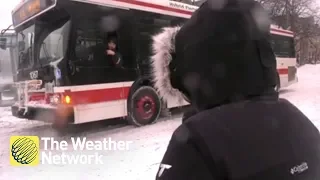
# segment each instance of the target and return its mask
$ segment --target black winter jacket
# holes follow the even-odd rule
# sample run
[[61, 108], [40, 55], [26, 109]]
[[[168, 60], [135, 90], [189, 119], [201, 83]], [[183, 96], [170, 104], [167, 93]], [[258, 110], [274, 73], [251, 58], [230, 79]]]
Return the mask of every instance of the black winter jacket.
[[268, 100], [257, 100], [247, 101], [226, 105], [201, 112], [191, 117], [186, 121], [174, 132], [167, 150], [161, 163], [156, 180], [320, 180], [320, 136], [319, 131], [305, 115], [300, 112], [297, 108], [285, 99], [270, 99]]
[[184, 116], [188, 117], [173, 134], [167, 150], [160, 165], [156, 180], [320, 180], [320, 138], [319, 131], [306, 116], [287, 100], [278, 98], [278, 94], [274, 90], [277, 80], [276, 58], [270, 43], [270, 26], [267, 12], [260, 4], [253, 0], [207, 0], [193, 14], [182, 27], [169, 27], [153, 37], [153, 50], [152, 63], [155, 86], [162, 97], [168, 101], [175, 99], [188, 99], [197, 110], [194, 114], [191, 110]]

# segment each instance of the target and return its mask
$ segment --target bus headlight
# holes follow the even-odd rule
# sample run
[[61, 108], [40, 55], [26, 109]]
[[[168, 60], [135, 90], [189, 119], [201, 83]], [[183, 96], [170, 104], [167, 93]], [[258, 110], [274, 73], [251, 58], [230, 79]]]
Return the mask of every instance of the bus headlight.
[[50, 97], [50, 103], [53, 104], [58, 104], [62, 101], [59, 99], [62, 98], [58, 95], [54, 95]]

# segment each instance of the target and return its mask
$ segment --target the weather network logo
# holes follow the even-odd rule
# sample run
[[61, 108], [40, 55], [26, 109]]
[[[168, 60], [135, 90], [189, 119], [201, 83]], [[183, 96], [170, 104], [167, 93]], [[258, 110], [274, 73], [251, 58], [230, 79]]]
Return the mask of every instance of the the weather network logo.
[[39, 156], [40, 152], [39, 145], [40, 145], [38, 136], [11, 136], [10, 141], [10, 164], [14, 166], [35, 166], [39, 164]]

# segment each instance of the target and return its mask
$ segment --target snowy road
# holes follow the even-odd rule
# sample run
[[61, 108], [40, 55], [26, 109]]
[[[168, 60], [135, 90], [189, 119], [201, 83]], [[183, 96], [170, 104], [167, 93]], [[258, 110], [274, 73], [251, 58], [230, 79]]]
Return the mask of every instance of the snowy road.
[[[85, 127], [85, 131], [71, 134], [71, 135], [61, 137], [52, 130], [49, 125], [39, 122], [22, 120], [12, 117], [9, 108], [0, 108], [0, 140], [1, 144], [0, 153], [0, 180], [15, 179], [33, 180], [54, 179], [83, 180], [90, 179], [107, 179], [116, 180], [120, 179], [143, 180], [147, 180], [154, 179], [157, 170], [158, 164], [162, 157], [172, 133], [175, 128], [181, 123], [181, 119], [179, 115], [170, 118], [152, 125], [138, 128], [127, 126], [120, 126], [109, 127], [98, 125], [90, 125], [91, 127]], [[114, 140], [129, 141], [133, 141], [132, 145], [128, 151], [103, 151], [103, 159], [104, 165], [40, 165], [36, 167], [13, 167], [9, 165], [9, 154], [8, 149], [10, 135], [35, 135], [43, 137], [54, 137], [60, 140], [62, 139], [69, 140], [71, 136], [77, 136], [86, 137], [90, 140], [99, 140], [110, 137]], [[300, 68], [298, 72], [299, 80], [298, 84], [293, 85], [281, 92], [281, 97], [286, 98], [296, 105], [320, 128], [320, 111], [320, 66], [307, 65]], [[67, 154], [72, 154], [72, 151], [66, 151]], [[90, 153], [86, 151], [82, 154]]]

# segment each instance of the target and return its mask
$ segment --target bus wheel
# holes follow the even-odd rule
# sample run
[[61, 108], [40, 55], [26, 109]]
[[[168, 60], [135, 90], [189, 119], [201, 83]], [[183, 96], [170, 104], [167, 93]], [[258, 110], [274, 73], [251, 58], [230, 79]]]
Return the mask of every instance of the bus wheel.
[[161, 101], [158, 95], [155, 90], [151, 87], [147, 86], [142, 86], [136, 90], [130, 98], [128, 102], [128, 117], [127, 117], [129, 124], [137, 126], [141, 126], [153, 123], [154, 122], [158, 119], [161, 111]]

